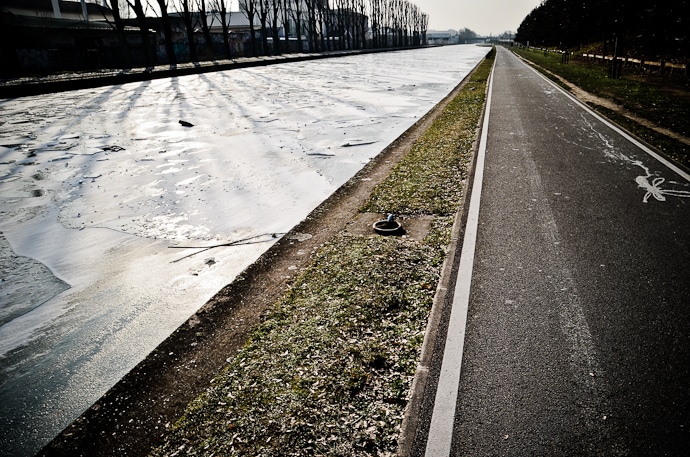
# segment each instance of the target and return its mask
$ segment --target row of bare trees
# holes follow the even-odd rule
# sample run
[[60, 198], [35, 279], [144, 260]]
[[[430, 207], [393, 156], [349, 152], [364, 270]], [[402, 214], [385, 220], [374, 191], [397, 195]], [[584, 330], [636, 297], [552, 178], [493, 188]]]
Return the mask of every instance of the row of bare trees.
[[[254, 56], [304, 51], [316, 52], [353, 49], [413, 46], [425, 44], [428, 18], [417, 6], [406, 0], [239, 0], [240, 12], [248, 19], [249, 28], [248, 53]], [[112, 11], [125, 65], [129, 61], [124, 18], [133, 15], [136, 19], [143, 45], [144, 59], [148, 67], [156, 61], [149, 31], [152, 27], [149, 21], [151, 15], [157, 15], [165, 42], [165, 52], [168, 63], [175, 65], [178, 60], [171, 22], [171, 14], [179, 15], [184, 25], [189, 60], [197, 62], [202, 52], [206, 58], [231, 58], [229, 21], [230, 17], [230, 0], [108, 0]], [[214, 49], [211, 29], [213, 25], [221, 25], [223, 50], [220, 57]], [[201, 30], [205, 49], [199, 50], [194, 36]]]
[[[287, 52], [306, 49], [313, 52], [352, 49], [411, 46], [425, 44], [428, 25], [428, 16], [415, 5], [406, 0], [240, 0], [240, 8], [248, 19], [251, 29], [251, 51], [253, 55]], [[256, 26], [260, 30], [260, 43], [256, 43]], [[272, 49], [268, 42], [268, 36], [272, 37]], [[280, 26], [283, 30], [281, 45]], [[370, 22], [372, 35], [368, 35]]]
[[377, 47], [386, 47], [413, 46], [425, 43], [428, 26], [428, 15], [424, 13], [415, 5], [405, 0], [371, 0], [371, 6], [373, 45]]
[[113, 14], [114, 27], [116, 31], [122, 52], [123, 63], [128, 67], [129, 61], [129, 52], [128, 45], [125, 35], [125, 18], [133, 14], [136, 19], [140, 32], [145, 61], [147, 66], [152, 66], [156, 60], [152, 52], [152, 45], [149, 31], [151, 27], [149, 20], [152, 14], [158, 16], [162, 28], [165, 44], [165, 52], [168, 62], [173, 65], [177, 63], [178, 58], [176, 54], [173, 33], [173, 29], [170, 17], [171, 13], [179, 14], [183, 22], [187, 38], [187, 47], [189, 54], [189, 60], [195, 62], [199, 60], [199, 52], [195, 38], [196, 31], [200, 29], [204, 38], [204, 44], [206, 48], [206, 54], [212, 58], [216, 58], [211, 33], [211, 24], [209, 24], [209, 12], [213, 13], [212, 18], [217, 17], [222, 29], [223, 58], [231, 58], [231, 51], [229, 43], [230, 0], [109, 0], [109, 5]]

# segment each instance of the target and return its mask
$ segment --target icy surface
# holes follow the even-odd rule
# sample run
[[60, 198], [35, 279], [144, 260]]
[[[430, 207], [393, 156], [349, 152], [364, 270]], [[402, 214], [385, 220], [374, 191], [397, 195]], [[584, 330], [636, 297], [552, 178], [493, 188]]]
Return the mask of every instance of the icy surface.
[[[286, 232], [447, 94], [488, 51], [475, 45], [450, 47], [348, 57], [189, 76], [11, 100], [0, 101], [0, 256], [4, 278], [0, 278], [0, 401], [4, 408], [0, 420], [0, 454], [31, 455], [64, 428], [236, 275], [261, 255], [275, 239], [269, 234]], [[173, 245], [205, 245], [263, 235], [258, 244], [240, 244], [186, 257], [196, 250], [169, 248]]]

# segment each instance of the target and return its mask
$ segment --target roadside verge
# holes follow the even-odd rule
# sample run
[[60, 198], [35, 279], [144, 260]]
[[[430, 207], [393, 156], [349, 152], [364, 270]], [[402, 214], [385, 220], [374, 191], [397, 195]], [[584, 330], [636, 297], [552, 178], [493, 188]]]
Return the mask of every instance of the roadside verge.
[[[624, 92], [628, 90], [625, 80], [593, 79], [597, 81], [605, 81], [597, 84], [590, 82], [590, 88], [586, 90], [574, 82], [578, 77], [585, 81], [600, 72], [596, 68], [572, 73], [565, 71], [578, 68], [577, 64], [562, 65], [547, 59], [540, 62], [529, 59], [535, 56], [517, 48], [511, 51], [529, 65], [556, 83], [599, 114], [609, 119], [638, 140], [653, 148], [668, 159], [687, 169], [690, 164], [690, 138], [683, 133], [683, 123], [676, 122], [676, 119], [684, 119], [683, 112], [687, 112], [687, 95], [677, 89], [664, 91], [658, 89], [659, 85], [658, 81], [645, 84], [644, 81], [630, 80], [630, 93], [645, 93], [645, 103], [633, 103], [626, 101]], [[653, 112], [657, 106], [666, 106], [669, 98], [678, 99], [674, 107], [667, 113], [678, 113], [675, 118], [664, 118]], [[621, 87], [626, 88], [622, 93]]]

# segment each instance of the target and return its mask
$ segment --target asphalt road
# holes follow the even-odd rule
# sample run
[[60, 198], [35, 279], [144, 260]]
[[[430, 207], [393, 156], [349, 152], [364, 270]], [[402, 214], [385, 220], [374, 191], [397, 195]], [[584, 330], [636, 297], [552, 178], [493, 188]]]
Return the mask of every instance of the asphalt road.
[[[688, 455], [690, 444], [690, 175], [650, 154], [649, 150], [562, 92], [506, 50], [499, 48], [492, 82], [486, 132], [476, 172], [483, 181], [474, 185], [476, 240], [464, 240], [465, 249], [476, 242], [469, 265], [471, 281], [464, 279], [462, 262], [469, 262], [464, 250], [452, 312], [445, 313], [451, 324], [443, 324], [427, 391], [422, 417], [413, 455], [521, 456], [588, 455]], [[467, 233], [471, 232], [473, 216], [470, 208]], [[451, 383], [452, 389], [435, 388]]]

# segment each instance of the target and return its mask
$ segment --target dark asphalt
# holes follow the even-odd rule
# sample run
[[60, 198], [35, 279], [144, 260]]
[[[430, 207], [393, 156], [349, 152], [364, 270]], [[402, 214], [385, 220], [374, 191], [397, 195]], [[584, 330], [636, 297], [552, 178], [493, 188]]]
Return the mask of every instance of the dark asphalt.
[[[464, 456], [647, 455], [687, 455], [690, 450], [690, 185], [687, 175], [677, 173], [600, 120], [548, 82], [506, 50], [499, 48], [494, 74], [478, 232], [451, 454]], [[426, 400], [413, 454], [423, 456], [433, 405]], [[434, 398], [445, 335], [440, 340], [425, 398]]]

